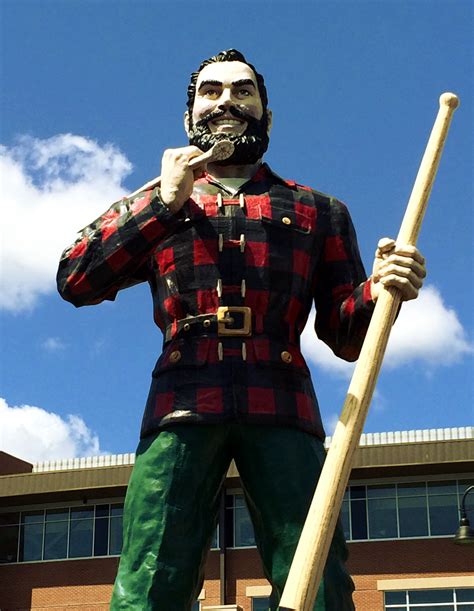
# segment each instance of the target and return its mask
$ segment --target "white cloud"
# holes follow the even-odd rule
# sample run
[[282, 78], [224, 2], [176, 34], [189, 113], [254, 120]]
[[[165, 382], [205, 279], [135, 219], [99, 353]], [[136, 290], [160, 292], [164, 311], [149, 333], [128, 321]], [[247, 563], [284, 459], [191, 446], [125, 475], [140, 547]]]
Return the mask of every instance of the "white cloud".
[[0, 146], [0, 193], [2, 204], [2, 241], [0, 253], [1, 280], [0, 285], [0, 307], [14, 312], [32, 308], [40, 296], [55, 290], [55, 278], [59, 257], [63, 249], [73, 241], [78, 230], [99, 216], [108, 206], [126, 193], [121, 181], [131, 170], [131, 164], [125, 156], [111, 144], [101, 145], [84, 137], [68, 134], [63, 134], [42, 140], [23, 136], [11, 147]]
[[[384, 366], [393, 368], [415, 362], [423, 363], [430, 370], [440, 366], [450, 365], [461, 360], [464, 355], [473, 352], [473, 345], [469, 341], [455, 311], [446, 306], [438, 290], [432, 286], [425, 286], [421, 292], [418, 299], [404, 304], [392, 331], [384, 361]], [[302, 349], [307, 358], [313, 365], [333, 374], [349, 378], [354, 368], [354, 363], [348, 363], [336, 357], [326, 345], [317, 339], [314, 330], [314, 311], [312, 311], [302, 338]]]
[[41, 344], [44, 349], [49, 352], [58, 352], [64, 350], [66, 346], [60, 338], [56, 337], [48, 337]]
[[88, 428], [83, 419], [76, 415], [68, 415], [65, 419], [54, 413], [38, 407], [26, 405], [10, 407], [4, 399], [0, 397], [0, 450], [4, 451], [29, 462], [35, 462], [63, 458], [71, 458], [81, 456], [96, 455], [100, 453], [99, 438]]
[[446, 306], [439, 291], [433, 286], [427, 286], [421, 291], [418, 299], [404, 304], [390, 337], [387, 353], [387, 365], [394, 367], [408, 362], [423, 361], [431, 366], [442, 365], [450, 365], [461, 360], [464, 355], [473, 352], [473, 345], [468, 339], [455, 311]]

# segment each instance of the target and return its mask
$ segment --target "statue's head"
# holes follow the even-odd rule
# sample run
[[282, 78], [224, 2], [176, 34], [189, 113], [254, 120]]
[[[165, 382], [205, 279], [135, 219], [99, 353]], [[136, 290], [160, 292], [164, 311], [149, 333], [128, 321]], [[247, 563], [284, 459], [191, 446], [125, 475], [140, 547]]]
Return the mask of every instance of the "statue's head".
[[233, 48], [222, 52], [202, 62], [197, 72], [192, 73], [188, 91], [187, 111], [185, 115], [185, 127], [190, 143], [205, 151], [209, 150], [217, 140], [227, 139], [233, 141], [235, 148], [233, 156], [219, 163], [223, 165], [248, 164], [254, 163], [262, 157], [268, 146], [271, 123], [271, 111], [267, 109], [268, 99], [263, 77], [256, 70], [252, 64], [248, 63], [243, 54]]

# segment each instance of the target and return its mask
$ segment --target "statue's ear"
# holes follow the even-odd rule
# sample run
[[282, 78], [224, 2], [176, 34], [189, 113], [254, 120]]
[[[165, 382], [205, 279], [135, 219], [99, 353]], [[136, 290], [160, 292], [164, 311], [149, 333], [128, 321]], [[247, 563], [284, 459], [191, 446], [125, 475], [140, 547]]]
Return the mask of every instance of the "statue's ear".
[[187, 110], [184, 114], [184, 128], [187, 135], [188, 137], [189, 135], [190, 130], [189, 119], [189, 113]]
[[273, 122], [273, 118], [272, 112], [270, 109], [266, 109], [267, 117], [267, 135], [269, 135], [272, 127]]

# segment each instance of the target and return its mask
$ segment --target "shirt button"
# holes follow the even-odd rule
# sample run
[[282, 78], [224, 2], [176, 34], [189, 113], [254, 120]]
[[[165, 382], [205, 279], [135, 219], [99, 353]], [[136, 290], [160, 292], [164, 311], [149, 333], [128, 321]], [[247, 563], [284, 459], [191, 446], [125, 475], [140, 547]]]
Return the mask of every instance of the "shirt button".
[[282, 222], [286, 225], [290, 225], [292, 221], [291, 220], [289, 217], [285, 216], [283, 217], [282, 218]]
[[291, 363], [293, 359], [292, 355], [287, 351], [282, 351], [281, 354], [281, 358], [283, 362], [287, 363]]
[[176, 351], [172, 351], [169, 358], [170, 360], [170, 362], [174, 363], [178, 362], [181, 358], [181, 352], [178, 350], [174, 350]]

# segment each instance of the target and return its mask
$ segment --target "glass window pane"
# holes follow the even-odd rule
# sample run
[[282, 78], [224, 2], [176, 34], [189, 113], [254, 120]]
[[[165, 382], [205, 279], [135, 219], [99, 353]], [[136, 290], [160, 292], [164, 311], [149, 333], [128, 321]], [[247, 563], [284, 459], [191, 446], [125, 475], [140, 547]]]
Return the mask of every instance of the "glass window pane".
[[342, 504], [341, 513], [341, 520], [346, 540], [350, 540], [350, 527], [349, 504], [349, 500], [344, 500]]
[[20, 553], [19, 562], [26, 561], [41, 560], [42, 556], [43, 530], [44, 523], [34, 523], [32, 524], [25, 524], [21, 526], [20, 537]]
[[395, 497], [395, 485], [377, 485], [375, 486], [367, 486], [367, 498], [376, 498]]
[[368, 499], [369, 530], [369, 539], [387, 538], [397, 538], [397, 532], [396, 498], [386, 498], [384, 499]]
[[122, 516], [111, 518], [110, 523], [110, 545], [109, 554], [112, 555], [116, 554], [119, 555], [122, 549], [122, 535], [123, 527]]
[[453, 589], [440, 589], [438, 590], [417, 590], [409, 591], [409, 600], [410, 604], [421, 603], [440, 603], [453, 602]]
[[93, 518], [94, 512], [94, 511], [93, 507], [79, 507], [77, 508], [71, 508], [71, 520], [85, 519], [89, 519]]
[[367, 539], [367, 515], [366, 500], [357, 500], [355, 501], [351, 501], [352, 534], [352, 540]]
[[366, 497], [366, 487], [364, 486], [351, 486], [350, 489], [350, 493], [351, 499], [365, 499]]
[[393, 592], [385, 592], [385, 604], [390, 604], [405, 603], [406, 601], [406, 591], [395, 591]]
[[422, 483], [417, 482], [415, 483], [398, 484], [397, 489], [398, 495], [399, 497], [410, 496], [421, 496], [426, 495], [426, 483], [422, 482]]
[[437, 496], [429, 497], [429, 508], [431, 535], [449, 535], [455, 533], [459, 524], [457, 499], [457, 495], [439, 495]]
[[236, 547], [255, 546], [255, 540], [253, 528], [247, 508], [245, 507], [239, 507], [234, 509], [234, 515], [235, 523], [234, 527], [235, 535], [235, 540], [234, 545]]
[[108, 542], [109, 522], [109, 518], [95, 518], [95, 529], [94, 552], [94, 556], [100, 556], [107, 555], [108, 551]]
[[400, 537], [428, 536], [428, 525], [427, 502], [426, 496], [411, 497], [401, 497], [398, 499], [399, 517]]
[[21, 516], [21, 520], [23, 524], [38, 523], [44, 523], [44, 513], [43, 509], [38, 511], [34, 511], [22, 512]]
[[239, 508], [246, 507], [245, 501], [243, 495], [238, 494], [234, 496], [234, 506], [235, 508]]
[[193, 604], [192, 610], [190, 611], [200, 611], [200, 603], [201, 602], [197, 601]]
[[119, 503], [121, 504], [112, 504], [110, 510], [111, 516], [122, 516], [123, 514], [123, 507], [124, 507], [123, 503]]
[[18, 541], [19, 531], [19, 525], [3, 526], [0, 527], [0, 563], [9, 563], [17, 561]]
[[211, 541], [210, 548], [213, 549], [218, 549], [219, 547], [219, 526], [218, 524], [216, 528], [214, 531]]
[[270, 602], [268, 597], [253, 597], [252, 600], [252, 611], [267, 611], [269, 610]]
[[97, 505], [96, 508], [96, 517], [108, 517], [109, 515], [109, 511], [110, 507], [107, 503], [106, 505]]
[[67, 558], [67, 545], [68, 525], [68, 521], [54, 521], [49, 522], [47, 521], [45, 525], [44, 559], [52, 559]]
[[457, 483], [454, 481], [442, 481], [438, 482], [428, 482], [428, 495], [447, 494], [457, 494]]
[[92, 555], [93, 522], [92, 517], [88, 519], [71, 520], [70, 526], [69, 555], [70, 558], [84, 557], [88, 557]]
[[58, 509], [48, 510], [46, 512], [46, 520], [47, 522], [52, 521], [64, 521], [69, 519], [69, 509], [60, 508], [62, 509]]
[[226, 506], [225, 513], [226, 511], [225, 526], [225, 530], [224, 534], [225, 538], [225, 547], [230, 548], [234, 547], [234, 518], [233, 499], [233, 495], [226, 495]]
[[456, 594], [457, 602], [473, 602], [474, 604], [474, 588], [468, 588], [466, 589], [456, 589]]

